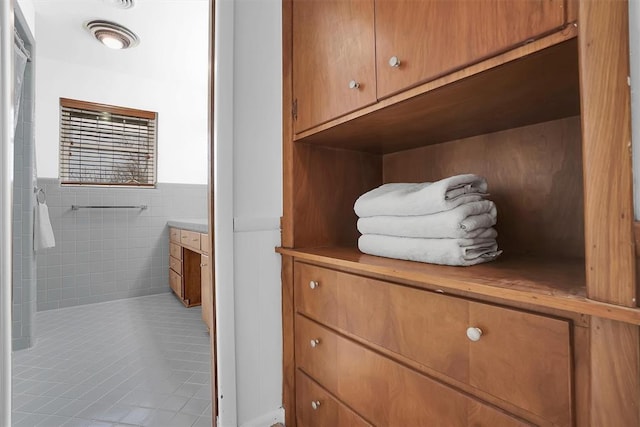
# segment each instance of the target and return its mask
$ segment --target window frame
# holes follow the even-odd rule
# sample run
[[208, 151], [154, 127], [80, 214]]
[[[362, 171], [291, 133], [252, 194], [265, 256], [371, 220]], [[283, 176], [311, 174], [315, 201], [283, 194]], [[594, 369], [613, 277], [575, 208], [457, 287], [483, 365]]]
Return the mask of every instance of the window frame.
[[[107, 187], [155, 188], [157, 183], [157, 171], [158, 155], [157, 150], [158, 128], [158, 113], [156, 112], [124, 107], [60, 97], [59, 102], [59, 160], [58, 164], [59, 168], [59, 177], [61, 186], [84, 186]], [[69, 144], [64, 142], [64, 138], [63, 134], [64, 112], [65, 108], [85, 111], [90, 114], [95, 113], [96, 115], [105, 114], [112, 114], [131, 117], [134, 120], [146, 120], [153, 123], [153, 139], [152, 146], [153, 164], [152, 169], [148, 174], [151, 178], [150, 183], [116, 182], [115, 180], [102, 182], [98, 181], [90, 181], [72, 180], [69, 171], [69, 163], [65, 164], [64, 156], [68, 154], [68, 148]]]

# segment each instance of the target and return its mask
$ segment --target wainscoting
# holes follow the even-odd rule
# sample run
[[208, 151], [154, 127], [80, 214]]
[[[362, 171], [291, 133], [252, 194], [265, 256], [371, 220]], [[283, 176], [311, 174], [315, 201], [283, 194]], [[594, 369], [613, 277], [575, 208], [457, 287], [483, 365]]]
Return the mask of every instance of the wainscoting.
[[[57, 246], [37, 254], [37, 307], [38, 311], [147, 295], [168, 292], [168, 228], [165, 223], [170, 219], [207, 218], [207, 185], [167, 184], [160, 183], [153, 189], [81, 187], [61, 187], [56, 179], [38, 179], [39, 186], [44, 188]], [[89, 209], [71, 210], [72, 205], [92, 206], [107, 205], [146, 205], [147, 209]]]

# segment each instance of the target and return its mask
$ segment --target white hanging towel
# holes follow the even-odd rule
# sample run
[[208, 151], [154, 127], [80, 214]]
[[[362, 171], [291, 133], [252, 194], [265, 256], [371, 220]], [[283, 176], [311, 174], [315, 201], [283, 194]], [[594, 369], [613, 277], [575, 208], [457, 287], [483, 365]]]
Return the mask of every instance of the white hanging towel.
[[34, 250], [37, 251], [44, 249], [55, 247], [55, 239], [50, 220], [48, 209], [46, 202], [40, 203], [37, 199], [36, 202], [34, 220]]
[[449, 210], [466, 203], [481, 200], [486, 195], [487, 187], [486, 179], [472, 174], [465, 174], [446, 178], [436, 182], [414, 183], [391, 183], [385, 184], [362, 195], [357, 199], [354, 205], [355, 213], [361, 218], [381, 215], [394, 216], [417, 215], [425, 215]]

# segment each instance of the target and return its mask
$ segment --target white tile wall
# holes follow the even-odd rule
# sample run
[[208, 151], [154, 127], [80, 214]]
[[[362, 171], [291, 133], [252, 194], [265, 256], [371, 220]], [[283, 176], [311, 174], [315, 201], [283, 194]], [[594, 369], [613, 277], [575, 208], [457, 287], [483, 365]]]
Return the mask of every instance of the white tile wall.
[[[185, 218], [207, 218], [207, 185], [159, 184], [153, 189], [81, 187], [61, 187], [56, 179], [39, 179], [39, 185], [45, 188], [52, 225], [56, 241], [56, 247], [42, 251], [37, 258], [37, 311], [160, 293], [169, 291], [168, 278], [168, 235], [167, 220]], [[147, 205], [148, 209], [91, 209], [71, 210], [71, 205]]]

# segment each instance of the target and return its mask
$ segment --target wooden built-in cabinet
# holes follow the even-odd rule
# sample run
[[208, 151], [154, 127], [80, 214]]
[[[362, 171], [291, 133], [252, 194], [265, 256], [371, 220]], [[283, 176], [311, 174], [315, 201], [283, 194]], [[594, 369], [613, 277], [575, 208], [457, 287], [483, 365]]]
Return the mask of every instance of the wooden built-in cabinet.
[[[208, 235], [188, 230], [170, 227], [169, 251], [170, 255], [169, 260], [169, 275], [170, 287], [175, 294], [186, 307], [191, 307], [201, 305], [202, 288], [203, 286], [209, 287], [210, 280], [202, 280], [203, 277], [209, 277], [203, 275], [202, 268], [203, 263], [202, 257], [207, 255], [208, 251]], [[202, 242], [207, 242], [203, 248]]]
[[562, 27], [566, 21], [565, 0], [507, 2], [500, 0], [473, 1], [409, 0], [358, 0], [324, 1], [302, 0], [293, 2], [293, 66], [294, 126], [297, 133], [371, 104], [400, 91], [489, 57]]
[[[283, 397], [287, 426], [503, 426], [522, 425], [598, 427], [640, 425], [640, 315], [637, 294], [630, 149], [628, 11], [627, 1], [557, 0], [507, 2], [496, 0], [456, 1], [345, 0], [341, 1], [283, 0], [283, 133], [284, 203], [282, 229], [283, 341]], [[376, 257], [359, 253], [354, 202], [362, 194], [384, 183], [433, 181], [461, 173], [476, 173], [487, 178], [491, 198], [498, 208], [498, 245], [505, 252], [496, 261], [471, 267], [450, 267]]]

